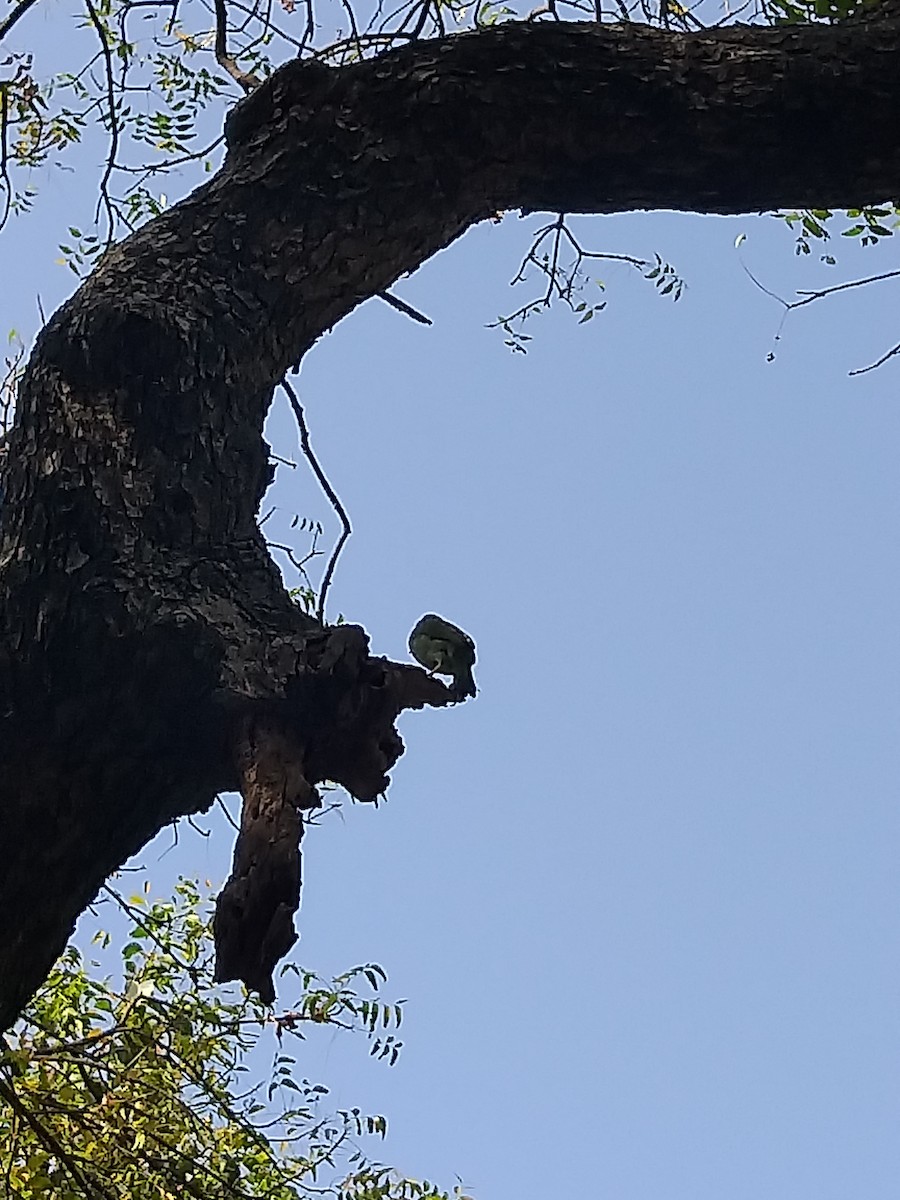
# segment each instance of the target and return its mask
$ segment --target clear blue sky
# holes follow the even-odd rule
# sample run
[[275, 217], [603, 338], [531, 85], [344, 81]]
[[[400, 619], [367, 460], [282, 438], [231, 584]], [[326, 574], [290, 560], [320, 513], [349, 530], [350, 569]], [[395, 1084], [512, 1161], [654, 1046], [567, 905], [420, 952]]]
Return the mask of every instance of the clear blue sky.
[[[307, 837], [299, 961], [324, 973], [374, 958], [389, 969], [391, 994], [408, 997], [404, 1054], [393, 1071], [365, 1059], [364, 1047], [334, 1039], [313, 1053], [302, 1071], [333, 1087], [335, 1101], [386, 1112], [392, 1128], [383, 1157], [415, 1175], [462, 1181], [479, 1200], [544, 1200], [551, 1195], [626, 1200], [897, 1200], [899, 1171], [900, 750], [899, 361], [855, 380], [846, 371], [871, 361], [900, 337], [890, 285], [838, 297], [790, 316], [772, 363], [766, 362], [781, 313], [743, 274], [733, 240], [746, 231], [745, 262], [776, 292], [896, 266], [896, 250], [842, 259], [840, 274], [793, 257], [790, 235], [770, 219], [635, 214], [578, 223], [594, 247], [671, 259], [689, 284], [676, 306], [625, 267], [602, 269], [610, 307], [585, 328], [553, 312], [533, 323], [529, 356], [513, 357], [483, 324], [526, 299], [506, 289], [536, 218], [477, 229], [396, 289], [436, 321], [426, 330], [372, 300], [311, 352], [298, 379], [317, 450], [355, 525], [333, 589], [333, 609], [366, 626], [375, 651], [404, 659], [408, 629], [429, 609], [460, 623], [477, 641], [479, 698], [449, 711], [405, 715], [406, 750], [384, 807], [348, 806]], [[74, 281], [52, 258], [67, 199], [59, 186], [43, 209], [0, 235], [1, 327], [34, 331], [35, 292], [51, 311]], [[221, 881], [229, 870], [230, 834], [219, 830], [207, 843], [183, 829], [177, 850], [160, 860], [170, 834], [140, 856], [160, 889], [179, 870]], [[336, 526], [309, 476], [279, 469], [271, 536], [296, 512]], [[278, 454], [297, 453], [286, 410], [275, 407], [268, 432]]]

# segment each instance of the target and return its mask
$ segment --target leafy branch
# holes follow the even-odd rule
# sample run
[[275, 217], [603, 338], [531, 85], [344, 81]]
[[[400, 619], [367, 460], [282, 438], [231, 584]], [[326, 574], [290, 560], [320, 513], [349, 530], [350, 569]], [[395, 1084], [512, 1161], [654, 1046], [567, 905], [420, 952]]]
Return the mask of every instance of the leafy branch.
[[[640, 271], [644, 278], [653, 281], [660, 294], [669, 295], [676, 301], [680, 298], [684, 285], [672, 266], [656, 255], [654, 262], [628, 255], [587, 250], [582, 246], [567, 223], [565, 213], [559, 213], [554, 221], [539, 228], [511, 283], [515, 286], [526, 281], [534, 270], [547, 281], [542, 295], [529, 301], [513, 312], [489, 324], [487, 328], [500, 328], [507, 336], [505, 343], [513, 352], [525, 353], [531, 337], [523, 332], [524, 323], [530, 318], [548, 309], [554, 301], [560, 302], [579, 318], [579, 324], [585, 324], [606, 307], [605, 300], [593, 304], [583, 298], [584, 291], [591, 281], [586, 265], [593, 261], [604, 261], [624, 263]], [[601, 290], [606, 287], [599, 278], [594, 281]]]
[[[204, 1200], [288, 1200], [322, 1195], [349, 1200], [451, 1200], [451, 1193], [405, 1177], [368, 1158], [358, 1139], [386, 1135], [386, 1118], [354, 1107], [324, 1112], [328, 1089], [303, 1078], [283, 1044], [286, 1036], [305, 1037], [317, 1027], [363, 1032], [375, 1057], [394, 1063], [400, 1046], [395, 1034], [402, 1018], [402, 1002], [384, 1002], [378, 994], [387, 977], [377, 964], [365, 964], [329, 980], [294, 965], [284, 969], [298, 981], [298, 995], [289, 1009], [274, 1014], [249, 997], [222, 991], [213, 984], [208, 899], [192, 881], [181, 879], [171, 900], [150, 900], [149, 885], [129, 899], [107, 888], [104, 902], [116, 904], [130, 924], [115, 968], [99, 978], [112, 939], [100, 926], [93, 933], [94, 963], [71, 945], [0, 1050], [0, 1176], [8, 1196], [50, 1196], [86, 1200], [170, 1200], [178, 1195]], [[273, 1037], [271, 1066], [259, 1074], [260, 1050]]]

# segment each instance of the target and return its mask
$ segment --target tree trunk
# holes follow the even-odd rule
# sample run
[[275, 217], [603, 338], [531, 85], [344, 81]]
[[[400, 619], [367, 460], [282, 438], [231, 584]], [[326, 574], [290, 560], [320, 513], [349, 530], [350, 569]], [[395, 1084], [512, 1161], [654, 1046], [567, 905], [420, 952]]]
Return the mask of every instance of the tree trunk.
[[213, 180], [116, 247], [42, 332], [23, 381], [0, 509], [0, 1028], [10, 1025], [44, 977], [104, 878], [173, 818], [207, 808], [218, 791], [241, 787], [246, 804], [233, 877], [221, 899], [216, 927], [220, 977], [238, 977], [271, 998], [271, 970], [292, 941], [299, 880], [300, 812], [316, 803], [316, 784], [335, 779], [361, 800], [377, 797], [403, 747], [392, 723], [402, 708], [450, 702], [448, 690], [418, 669], [370, 657], [362, 628], [322, 628], [290, 602], [258, 530], [255, 514], [271, 476], [261, 429], [275, 384], [333, 323], [486, 216], [513, 207], [584, 212], [669, 208], [725, 213], [781, 206], [850, 207], [900, 194], [898, 8], [895, 0], [869, 19], [836, 26], [722, 29], [688, 36], [636, 26], [515, 24], [419, 44], [336, 71], [314, 63], [289, 63], [233, 110], [226, 125], [229, 155]]

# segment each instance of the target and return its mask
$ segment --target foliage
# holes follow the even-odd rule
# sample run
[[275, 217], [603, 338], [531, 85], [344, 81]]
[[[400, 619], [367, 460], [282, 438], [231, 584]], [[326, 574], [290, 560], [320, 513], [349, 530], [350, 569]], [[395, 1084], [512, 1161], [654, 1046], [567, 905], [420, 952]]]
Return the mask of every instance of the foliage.
[[[882, 239], [892, 237], [900, 224], [900, 207], [894, 203], [848, 210], [845, 215], [849, 223], [839, 230], [840, 236], [857, 241], [863, 247], [875, 245]], [[812, 253], [812, 241], [823, 243], [829, 240], [834, 231], [828, 225], [841, 215], [826, 209], [780, 212], [779, 217], [792, 229], [796, 231], [796, 253], [806, 255]], [[832, 266], [836, 261], [835, 255], [823, 253], [820, 259]]]
[[[386, 1118], [353, 1110], [324, 1111], [327, 1089], [302, 1077], [296, 1056], [285, 1049], [290, 1038], [301, 1042], [311, 1028], [325, 1026], [362, 1033], [375, 1057], [395, 1063], [401, 1044], [397, 1037], [403, 1005], [378, 998], [386, 976], [380, 967], [369, 963], [328, 981], [289, 965], [300, 990], [293, 1008], [276, 1015], [245, 995], [213, 985], [207, 900], [193, 881], [181, 879], [171, 900], [150, 900], [147, 890], [127, 900], [109, 889], [105, 902], [119, 906], [130, 924], [115, 973], [101, 976], [111, 938], [98, 927], [91, 940], [93, 960], [70, 945], [6, 1042], [0, 1066], [0, 1192], [13, 1200], [182, 1200], [293, 1200], [314, 1195], [343, 1200], [452, 1200], [430, 1183], [406, 1179], [365, 1155], [358, 1141], [386, 1135]], [[266, 1074], [264, 1052], [268, 1046], [272, 1056]]]
[[836, 23], [843, 21], [876, 7], [878, 0], [770, 0], [768, 11], [774, 23], [785, 24], [809, 23], [813, 22]]

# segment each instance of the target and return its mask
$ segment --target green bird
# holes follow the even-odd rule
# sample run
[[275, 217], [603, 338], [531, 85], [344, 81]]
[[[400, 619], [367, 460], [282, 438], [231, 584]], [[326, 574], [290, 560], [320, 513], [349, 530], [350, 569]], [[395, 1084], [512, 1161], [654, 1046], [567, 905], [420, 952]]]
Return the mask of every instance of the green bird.
[[477, 695], [472, 670], [476, 657], [474, 642], [463, 630], [434, 614], [426, 614], [417, 622], [409, 637], [409, 650], [413, 658], [431, 673], [452, 676], [453, 680], [452, 690], [458, 700]]

